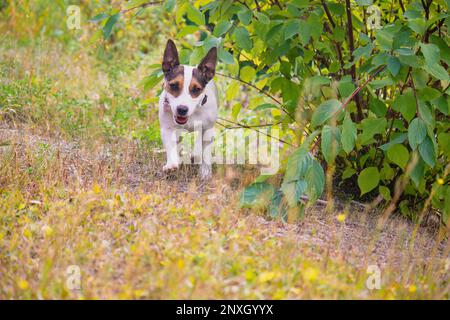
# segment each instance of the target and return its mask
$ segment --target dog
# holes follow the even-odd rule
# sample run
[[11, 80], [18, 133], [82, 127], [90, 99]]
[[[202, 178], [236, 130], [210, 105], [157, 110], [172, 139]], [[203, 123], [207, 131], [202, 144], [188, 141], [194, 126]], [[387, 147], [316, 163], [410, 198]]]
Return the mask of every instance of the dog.
[[218, 115], [218, 95], [216, 86], [213, 79], [217, 62], [217, 48], [211, 48], [197, 67], [180, 64], [177, 48], [173, 40], [168, 40], [164, 52], [162, 66], [164, 77], [163, 89], [159, 101], [159, 117], [162, 141], [166, 152], [167, 161], [163, 168], [164, 172], [175, 170], [180, 166], [180, 157], [177, 145], [179, 141], [181, 131], [198, 131], [201, 143], [199, 147], [194, 147], [193, 161], [200, 164], [200, 175], [202, 179], [209, 179], [212, 173], [211, 160], [211, 149], [214, 136], [213, 129]]

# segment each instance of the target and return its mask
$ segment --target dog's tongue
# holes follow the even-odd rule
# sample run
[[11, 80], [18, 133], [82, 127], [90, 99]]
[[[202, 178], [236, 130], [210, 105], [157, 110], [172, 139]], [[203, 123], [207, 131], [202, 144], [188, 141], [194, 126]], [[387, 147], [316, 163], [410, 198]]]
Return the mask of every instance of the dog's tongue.
[[176, 122], [179, 124], [184, 124], [188, 121], [188, 117], [176, 116]]

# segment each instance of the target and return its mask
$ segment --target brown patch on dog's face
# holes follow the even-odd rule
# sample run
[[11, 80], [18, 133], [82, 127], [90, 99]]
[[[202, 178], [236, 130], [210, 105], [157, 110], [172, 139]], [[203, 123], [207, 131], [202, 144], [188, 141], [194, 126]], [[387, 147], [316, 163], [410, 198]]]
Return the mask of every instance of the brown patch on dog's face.
[[197, 98], [203, 91], [208, 81], [207, 80], [196, 67], [193, 71], [192, 77], [191, 81], [189, 85], [189, 93], [193, 98]]
[[184, 83], [184, 67], [181, 65], [176, 66], [176, 67], [165, 74], [165, 90], [175, 97], [176, 97], [180, 95], [183, 89]]

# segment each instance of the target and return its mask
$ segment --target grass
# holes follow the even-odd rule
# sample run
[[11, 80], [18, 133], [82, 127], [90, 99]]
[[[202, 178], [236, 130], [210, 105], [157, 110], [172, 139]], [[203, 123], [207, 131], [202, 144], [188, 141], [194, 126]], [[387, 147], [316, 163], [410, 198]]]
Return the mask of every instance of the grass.
[[[236, 299], [394, 299], [449, 299], [449, 242], [422, 228], [412, 237], [412, 223], [395, 218], [384, 229], [376, 230], [377, 215], [354, 207], [345, 207], [329, 212], [319, 205], [308, 210], [304, 219], [291, 224], [267, 218], [263, 212], [239, 209], [239, 191], [256, 176], [253, 171], [242, 167], [216, 167], [213, 180], [205, 184], [198, 181], [194, 168], [184, 167], [175, 176], [167, 177], [159, 173], [165, 157], [161, 154], [156, 105], [156, 91], [142, 92], [139, 82], [146, 73], [146, 66], [159, 61], [159, 52], [153, 52], [137, 63], [126, 54], [109, 53], [108, 59], [93, 50], [80, 46], [74, 48], [49, 39], [22, 41], [3, 35], [0, 54], [0, 299], [110, 299], [115, 298], [188, 299], [213, 298]], [[366, 284], [370, 275], [367, 271], [369, 265], [377, 265], [381, 272], [381, 289], [371, 291]], [[80, 289], [70, 289], [70, 266], [77, 266], [81, 273]]]

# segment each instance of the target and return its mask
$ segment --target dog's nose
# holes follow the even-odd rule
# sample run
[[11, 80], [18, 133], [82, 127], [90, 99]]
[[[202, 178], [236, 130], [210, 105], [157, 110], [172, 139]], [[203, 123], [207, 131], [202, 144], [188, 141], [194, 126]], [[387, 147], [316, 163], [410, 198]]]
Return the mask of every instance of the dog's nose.
[[178, 115], [183, 116], [185, 116], [188, 112], [188, 107], [183, 105], [181, 105], [177, 107], [177, 111]]

